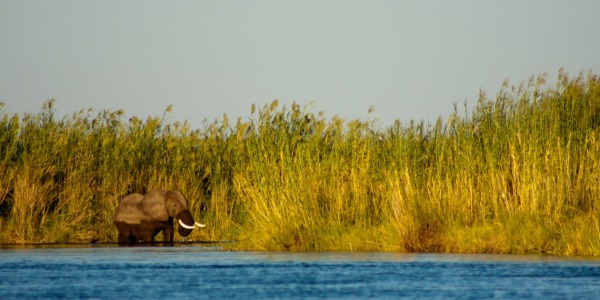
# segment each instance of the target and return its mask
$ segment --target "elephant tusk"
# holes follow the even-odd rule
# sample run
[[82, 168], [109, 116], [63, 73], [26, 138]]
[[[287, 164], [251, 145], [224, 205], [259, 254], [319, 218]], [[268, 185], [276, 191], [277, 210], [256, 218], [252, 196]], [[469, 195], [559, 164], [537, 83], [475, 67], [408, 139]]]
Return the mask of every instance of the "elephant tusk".
[[181, 226], [186, 229], [192, 229], [196, 227], [193, 225], [191, 226], [184, 224], [182, 220], [178, 220], [180, 225]]
[[204, 224], [200, 224], [202, 223], [195, 222], [196, 227], [206, 227], [206, 225]]

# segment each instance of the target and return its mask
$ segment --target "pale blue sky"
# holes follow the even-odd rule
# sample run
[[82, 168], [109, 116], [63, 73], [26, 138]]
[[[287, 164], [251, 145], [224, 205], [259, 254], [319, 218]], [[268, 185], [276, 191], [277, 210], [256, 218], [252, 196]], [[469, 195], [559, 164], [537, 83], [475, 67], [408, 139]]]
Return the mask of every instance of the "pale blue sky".
[[226, 113], [232, 118], [250, 116], [251, 103], [261, 106], [277, 99], [288, 106], [294, 101], [302, 105], [314, 101], [313, 112], [324, 111], [328, 119], [336, 114], [347, 119], [366, 118], [369, 106], [376, 106], [370, 118], [378, 118], [385, 127], [398, 118], [404, 123], [412, 119], [432, 122], [451, 113], [454, 104], [474, 106], [480, 88], [495, 95], [505, 79], [516, 85], [533, 75], [548, 73], [552, 82], [562, 66], [573, 77], [581, 71], [600, 71], [600, 1], [327, 1], [62, 1], [0, 1], [0, 99], [8, 113], [39, 112], [44, 102], [53, 96], [57, 99], [56, 110], [58, 115], [70, 114], [81, 109], [125, 109], [126, 114], [141, 117], [162, 115], [166, 107], [173, 103], [172, 121], [187, 119], [197, 128], [205, 118], [210, 122]]

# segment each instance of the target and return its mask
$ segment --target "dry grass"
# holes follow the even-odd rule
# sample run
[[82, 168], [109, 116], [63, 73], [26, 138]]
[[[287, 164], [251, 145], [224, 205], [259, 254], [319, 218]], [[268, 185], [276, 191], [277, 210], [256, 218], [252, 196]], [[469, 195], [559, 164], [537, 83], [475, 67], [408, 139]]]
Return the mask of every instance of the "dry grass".
[[381, 128], [372, 120], [327, 119], [295, 104], [291, 108], [280, 107], [276, 101], [257, 110], [253, 104], [249, 120], [231, 123], [226, 116], [197, 130], [190, 130], [188, 123], [166, 122], [164, 117], [123, 120], [123, 111], [82, 111], [58, 121], [53, 114], [54, 100], [50, 100], [39, 114], [20, 116], [3, 115], [0, 121], [0, 243], [115, 241], [116, 233], [111, 221], [112, 210], [124, 195], [153, 188], [179, 188], [189, 198], [192, 211], [209, 225], [206, 230], [194, 232], [187, 240], [238, 240], [230, 247], [242, 249], [310, 251], [316, 250], [425, 251], [478, 253], [550, 253], [564, 255], [600, 255], [600, 227], [598, 211], [600, 172], [600, 79], [591, 73], [570, 78], [561, 71], [555, 87], [547, 87], [546, 76], [535, 77], [519, 86], [504, 85], [493, 99], [482, 93], [474, 111], [458, 111], [434, 124], [396, 122], [387, 128]]

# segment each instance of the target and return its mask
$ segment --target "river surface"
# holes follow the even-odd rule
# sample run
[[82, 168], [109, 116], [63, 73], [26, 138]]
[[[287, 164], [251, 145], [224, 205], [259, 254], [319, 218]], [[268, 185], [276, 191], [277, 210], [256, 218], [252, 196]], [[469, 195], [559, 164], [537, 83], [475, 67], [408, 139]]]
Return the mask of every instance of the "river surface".
[[119, 247], [98, 245], [81, 247], [0, 247], [0, 299], [47, 299], [80, 298], [113, 299], [121, 298], [144, 299], [172, 298], [203, 299], [395, 299], [407, 298], [480, 299], [486, 298], [600, 299], [600, 260], [592, 258], [572, 258], [545, 256], [427, 254], [330, 252], [303, 253], [277, 252], [226, 252], [217, 247], [197, 245], [181, 245], [173, 247]]

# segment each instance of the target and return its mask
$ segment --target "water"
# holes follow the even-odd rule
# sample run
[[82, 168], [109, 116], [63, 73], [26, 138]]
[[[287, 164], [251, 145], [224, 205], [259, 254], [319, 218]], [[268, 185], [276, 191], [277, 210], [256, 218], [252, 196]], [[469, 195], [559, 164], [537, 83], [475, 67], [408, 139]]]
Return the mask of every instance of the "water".
[[595, 259], [542, 256], [420, 254], [380, 253], [339, 253], [225, 252], [215, 247], [187, 245], [172, 247], [118, 247], [106, 246], [31, 248], [0, 248], [0, 299], [55, 298], [90, 298], [113, 299], [126, 297], [138, 299], [177, 298], [206, 299], [286, 299], [445, 298], [475, 299], [488, 298], [543, 298], [596, 299], [600, 297], [600, 260]]

